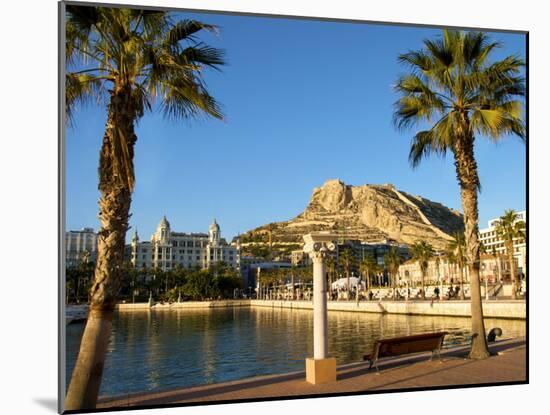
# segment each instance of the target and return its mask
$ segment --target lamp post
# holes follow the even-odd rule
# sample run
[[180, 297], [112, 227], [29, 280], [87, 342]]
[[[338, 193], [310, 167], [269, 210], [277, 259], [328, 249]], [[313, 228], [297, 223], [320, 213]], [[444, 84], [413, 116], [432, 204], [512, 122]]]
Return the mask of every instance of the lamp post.
[[314, 357], [306, 359], [306, 381], [310, 383], [315, 384], [330, 382], [336, 380], [336, 359], [328, 357], [328, 323], [325, 273], [326, 269], [324, 261], [328, 254], [336, 248], [334, 242], [335, 236], [325, 232], [313, 232], [304, 236], [304, 252], [308, 254], [312, 260], [313, 264], [313, 316]]

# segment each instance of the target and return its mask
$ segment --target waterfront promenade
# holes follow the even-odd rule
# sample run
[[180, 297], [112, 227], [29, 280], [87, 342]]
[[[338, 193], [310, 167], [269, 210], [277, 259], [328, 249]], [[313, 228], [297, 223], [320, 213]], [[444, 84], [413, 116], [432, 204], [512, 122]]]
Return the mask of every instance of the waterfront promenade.
[[429, 352], [407, 357], [382, 359], [379, 364], [380, 374], [368, 369], [367, 363], [363, 362], [352, 363], [338, 367], [337, 381], [318, 385], [307, 384], [304, 371], [276, 375], [264, 376], [229, 382], [151, 393], [141, 393], [100, 399], [98, 408], [161, 405], [237, 400], [254, 400], [275, 397], [286, 397], [326, 395], [344, 393], [365, 393], [381, 391], [440, 387], [461, 385], [527, 382], [526, 365], [526, 346], [524, 337], [496, 342], [490, 345], [492, 357], [479, 361], [464, 359], [468, 352], [469, 347], [459, 347], [441, 351], [442, 360], [429, 361]]

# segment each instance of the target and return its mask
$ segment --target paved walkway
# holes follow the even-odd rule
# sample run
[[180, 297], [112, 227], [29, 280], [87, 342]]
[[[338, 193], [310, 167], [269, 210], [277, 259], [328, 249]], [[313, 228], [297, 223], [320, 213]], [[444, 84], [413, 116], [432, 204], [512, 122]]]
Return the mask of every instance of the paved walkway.
[[518, 382], [526, 382], [526, 355], [525, 338], [500, 341], [489, 346], [493, 355], [487, 359], [479, 361], [465, 359], [468, 349], [463, 347], [442, 351], [442, 360], [428, 361], [430, 354], [423, 353], [410, 357], [379, 360], [380, 374], [367, 368], [367, 364], [363, 362], [344, 365], [338, 368], [338, 381], [319, 385], [311, 385], [305, 381], [304, 371], [280, 375], [263, 376], [236, 381], [154, 393], [145, 393], [101, 399], [98, 408], [133, 406], [168, 405], [172, 404], [238, 400], [254, 400], [273, 397], [311, 396], [342, 393], [367, 392], [386, 390], [437, 387], [455, 385], [488, 384]]

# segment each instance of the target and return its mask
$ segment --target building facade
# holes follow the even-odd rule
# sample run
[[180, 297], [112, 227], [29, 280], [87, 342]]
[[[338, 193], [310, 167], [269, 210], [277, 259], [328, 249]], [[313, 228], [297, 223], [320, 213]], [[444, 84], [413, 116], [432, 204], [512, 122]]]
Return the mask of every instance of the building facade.
[[129, 261], [137, 268], [158, 268], [166, 271], [174, 268], [179, 265], [185, 268], [199, 268], [206, 269], [215, 264], [223, 262], [234, 268], [239, 268], [239, 247], [230, 245], [221, 235], [220, 227], [215, 220], [210, 226], [208, 233], [184, 233], [172, 231], [168, 219], [164, 216], [150, 240], [141, 242], [136, 231], [128, 248]]
[[97, 258], [97, 251], [98, 235], [93, 228], [84, 228], [79, 231], [70, 231], [66, 232], [65, 246], [66, 248], [66, 267], [69, 268], [75, 267], [84, 261], [95, 262]]
[[[498, 235], [496, 231], [496, 226], [500, 218], [490, 219], [488, 223], [488, 227], [480, 230], [479, 233], [479, 238], [485, 249], [487, 254], [492, 254], [494, 253], [498, 256], [505, 258], [507, 257], [506, 247], [504, 242]], [[513, 247], [519, 273], [526, 274], [527, 269], [527, 248], [525, 239], [521, 238], [514, 239]], [[519, 221], [527, 222], [527, 218], [526, 211], [517, 212]]]
[[[448, 261], [442, 254], [438, 261], [437, 256], [428, 262], [428, 266], [424, 278], [424, 285], [438, 285], [441, 281], [445, 284], [456, 284], [463, 283], [468, 284], [470, 281], [469, 269], [466, 265], [462, 270], [455, 264]], [[490, 284], [507, 283], [511, 282], [509, 262], [504, 256], [499, 256], [495, 257], [487, 254], [480, 255], [480, 279], [482, 283], [486, 281]], [[400, 266], [399, 270], [397, 283], [401, 285], [406, 284], [414, 286], [420, 284], [422, 279], [422, 273], [418, 262], [414, 260], [409, 260]]]

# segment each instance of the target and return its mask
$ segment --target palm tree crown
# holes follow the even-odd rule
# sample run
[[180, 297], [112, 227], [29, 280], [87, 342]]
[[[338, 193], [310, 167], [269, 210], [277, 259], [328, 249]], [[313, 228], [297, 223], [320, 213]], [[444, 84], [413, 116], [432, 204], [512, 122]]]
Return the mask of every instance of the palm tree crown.
[[391, 247], [384, 257], [384, 262], [388, 270], [394, 278], [398, 272], [400, 266], [402, 262], [402, 259], [396, 247]]
[[444, 155], [448, 151], [455, 152], [458, 140], [464, 135], [473, 140], [476, 134], [484, 135], [496, 141], [506, 134], [513, 134], [525, 139], [525, 125], [522, 118], [523, 108], [522, 101], [516, 98], [525, 94], [524, 79], [520, 72], [525, 63], [516, 56], [509, 56], [500, 61], [490, 62], [490, 53], [501, 45], [497, 42], [492, 42], [485, 33], [475, 32], [465, 32], [445, 30], [441, 38], [424, 41], [424, 49], [401, 54], [398, 61], [410, 65], [412, 72], [399, 78], [395, 89], [401, 95], [395, 106], [394, 121], [399, 128], [408, 128], [419, 123], [426, 122], [433, 124], [431, 128], [417, 133], [413, 138], [409, 158], [413, 166], [418, 165], [422, 158], [432, 153]]
[[466, 246], [464, 234], [463, 232], [455, 232], [453, 235], [453, 240], [448, 244], [447, 249], [447, 256], [462, 269], [466, 264]]
[[425, 241], [417, 241], [412, 245], [411, 250], [411, 255], [413, 260], [417, 261], [420, 267], [423, 274], [425, 274], [429, 264], [429, 261], [433, 258], [434, 254], [433, 246]]
[[353, 265], [355, 261], [355, 257], [351, 249], [347, 248], [346, 248], [339, 254], [338, 259], [339, 261], [341, 266], [343, 267], [346, 274], [349, 273], [350, 269]]
[[506, 210], [503, 216], [502, 215], [496, 224], [495, 229], [498, 236], [500, 236], [504, 241], [511, 242], [515, 239], [521, 238], [525, 239], [525, 222], [519, 219], [521, 219], [517, 212], [513, 210]]
[[397, 247], [392, 246], [388, 252], [384, 257], [384, 262], [389, 272], [391, 280], [391, 285], [393, 289], [392, 295], [395, 300], [396, 293], [395, 289], [397, 277], [402, 260], [401, 256], [399, 254]]
[[[207, 91], [202, 75], [206, 67], [217, 69], [224, 64], [223, 51], [207, 46], [194, 37], [201, 30], [214, 31], [214, 26], [191, 20], [174, 21], [169, 13], [165, 12], [120, 8], [88, 7], [67, 5], [66, 42], [66, 58], [68, 69], [66, 79], [66, 105], [68, 120], [71, 121], [75, 107], [94, 100], [101, 100], [123, 91], [129, 96], [126, 110], [129, 121], [135, 121], [154, 108], [159, 108], [167, 117], [176, 119], [194, 117], [203, 114], [222, 119], [220, 107]], [[113, 167], [124, 184], [133, 189], [134, 177], [131, 155], [126, 151], [128, 138], [122, 133], [117, 135], [118, 141], [114, 143], [114, 149], [117, 157]], [[153, 105], [158, 100], [158, 106]]]
[[429, 243], [425, 241], [417, 241], [412, 245], [411, 249], [411, 253], [412, 259], [418, 262], [421, 272], [421, 295], [424, 300], [425, 296], [425, 288], [424, 286], [426, 274], [429, 265], [429, 261], [433, 258], [434, 254], [433, 246]]

